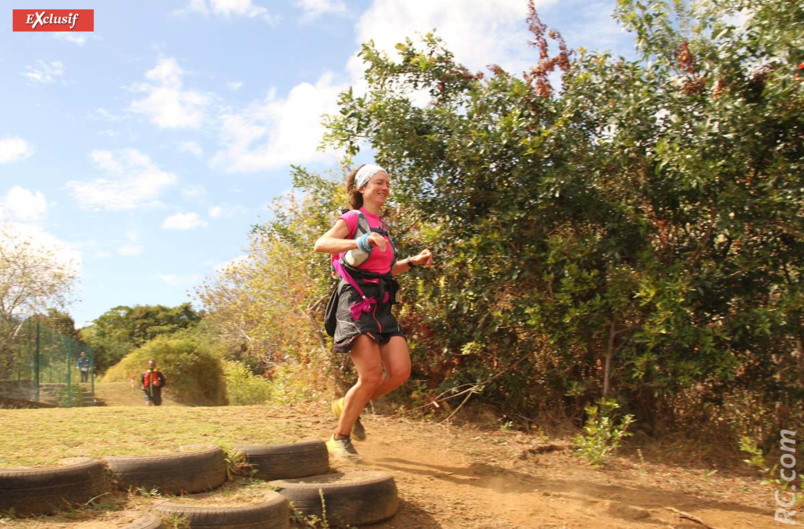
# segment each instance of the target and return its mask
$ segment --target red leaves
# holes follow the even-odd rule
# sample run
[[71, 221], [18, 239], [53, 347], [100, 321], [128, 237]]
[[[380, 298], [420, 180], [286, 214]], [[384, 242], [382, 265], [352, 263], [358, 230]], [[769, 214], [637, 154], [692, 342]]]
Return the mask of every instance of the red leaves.
[[687, 73], [693, 76], [695, 75], [695, 60], [694, 56], [690, 50], [687, 42], [685, 40], [680, 46], [676, 53], [676, 59], [678, 62], [680, 68]]
[[[539, 49], [539, 63], [524, 75], [525, 79], [539, 97], [548, 97], [553, 93], [553, 88], [547, 77], [558, 68], [563, 72], [567, 72], [570, 66], [569, 57], [570, 52], [559, 32], [548, 28], [540, 19], [534, 5], [533, 0], [529, 0], [529, 15], [527, 19], [529, 31], [534, 35], [534, 41], [528, 42]], [[559, 53], [554, 57], [550, 57], [547, 39], [545, 35], [558, 43]]]
[[705, 87], [705, 78], [696, 74], [696, 65], [695, 56], [689, 48], [688, 42], [683, 41], [676, 52], [675, 56], [679, 67], [688, 77], [683, 84], [683, 89], [686, 95], [691, 96], [701, 93]]

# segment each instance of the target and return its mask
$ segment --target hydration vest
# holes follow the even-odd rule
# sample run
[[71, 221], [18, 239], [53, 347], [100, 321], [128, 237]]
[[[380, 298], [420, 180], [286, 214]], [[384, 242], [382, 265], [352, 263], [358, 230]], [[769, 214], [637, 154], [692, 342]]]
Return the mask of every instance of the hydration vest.
[[[367, 219], [361, 211], [356, 210], [358, 217], [358, 223], [352, 239], [358, 239], [367, 233], [374, 232], [387, 237], [394, 252], [394, 260], [391, 266], [392, 269], [396, 261], [397, 255], [396, 249], [391, 240], [384, 220], [383, 219], [381, 228], [371, 228]], [[373, 248], [368, 251], [357, 248], [338, 254], [333, 254], [331, 261], [334, 265], [335, 260], [340, 260], [341, 264], [356, 269], [367, 260], [368, 260], [372, 252]], [[333, 265], [333, 275], [335, 271], [335, 267]]]
[[159, 375], [160, 373], [158, 369], [151, 371], [150, 370], [145, 372], [143, 382], [144, 387], [148, 388], [152, 382], [153, 387], [160, 387], [161, 383]]
[[[375, 308], [378, 301], [373, 297], [367, 297], [349, 272], [358, 273], [362, 277], [368, 274], [374, 278], [385, 277], [382, 275], [370, 272], [361, 273], [358, 266], [366, 261], [371, 256], [371, 251], [367, 252], [359, 248], [338, 254], [332, 254], [331, 260], [332, 272], [333, 277], [340, 277], [355, 289], [363, 301], [353, 304], [350, 308], [353, 320], [358, 320], [362, 312], [367, 312]], [[364, 214], [358, 210], [358, 225], [352, 238], [356, 239], [371, 231], [375, 232], [387, 237], [389, 243], [394, 253], [394, 258], [391, 266], [392, 270], [398, 258], [397, 250], [391, 241], [384, 219], [381, 228], [371, 228]], [[336, 287], [331, 295], [325, 310], [325, 330], [330, 336], [334, 336], [337, 323], [337, 311], [339, 302], [338, 287]], [[381, 302], [386, 303], [390, 299], [388, 290]], [[390, 277], [390, 272], [384, 276]]]

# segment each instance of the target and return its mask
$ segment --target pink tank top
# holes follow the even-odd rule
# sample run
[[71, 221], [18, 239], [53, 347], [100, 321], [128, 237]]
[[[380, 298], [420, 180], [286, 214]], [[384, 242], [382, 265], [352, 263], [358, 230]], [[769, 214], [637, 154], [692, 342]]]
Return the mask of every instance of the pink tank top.
[[[374, 247], [369, 258], [364, 263], [359, 266], [359, 269], [380, 274], [385, 274], [389, 273], [394, 261], [394, 252], [393, 247], [387, 235], [385, 237], [388, 242], [384, 253], [378, 247]], [[349, 230], [349, 238], [353, 238], [358, 225], [358, 216], [357, 211], [352, 210], [345, 213], [340, 217], [346, 224]], [[386, 229], [385, 224], [380, 216], [372, 214], [362, 207], [360, 211], [365, 216], [371, 228]]]

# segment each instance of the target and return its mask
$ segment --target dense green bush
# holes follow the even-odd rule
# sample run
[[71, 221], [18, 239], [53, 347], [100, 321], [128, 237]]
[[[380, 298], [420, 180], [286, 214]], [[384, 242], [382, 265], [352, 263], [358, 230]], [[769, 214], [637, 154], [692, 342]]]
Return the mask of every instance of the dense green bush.
[[148, 362], [151, 358], [156, 361], [158, 369], [166, 376], [167, 382], [166, 390], [174, 400], [189, 405], [226, 405], [226, 379], [222, 362], [219, 357], [211, 352], [208, 343], [193, 335], [178, 335], [157, 337], [132, 352], [116, 365], [109, 369], [103, 378], [102, 382], [127, 381], [134, 377], [136, 385], [140, 383], [140, 376], [147, 368]]
[[[583, 424], [587, 407], [605, 397], [636, 418], [634, 430], [656, 435], [685, 426], [695, 434], [705, 426], [723, 429], [735, 449], [743, 429], [769, 442], [778, 428], [800, 423], [804, 399], [804, 193], [804, 31], [804, 3], [784, 0], [727, 0], [721, 1], [619, 0], [617, 18], [636, 37], [636, 58], [613, 57], [605, 51], [567, 49], [558, 33], [543, 26], [531, 1], [528, 22], [541, 60], [521, 77], [491, 65], [489, 74], [468, 72], [435, 35], [399, 44], [393, 57], [367, 43], [364, 47], [366, 90], [341, 93], [338, 114], [327, 118], [327, 144], [353, 155], [368, 143], [378, 163], [389, 169], [394, 192], [387, 216], [401, 256], [428, 247], [435, 253], [435, 267], [404, 274], [398, 316], [410, 340], [414, 380], [409, 385], [427, 403], [453, 409], [471, 397], [492, 405], [514, 422], [540, 422], [547, 413]], [[321, 321], [328, 285], [327, 256], [313, 253], [313, 241], [333, 224], [345, 202], [339, 184], [295, 167], [293, 196], [276, 204], [271, 221], [253, 230], [254, 243], [244, 266], [234, 267], [201, 296], [211, 318], [243, 356], [256, 357], [262, 367], [314, 365], [305, 373], [338, 372], [335, 357], [327, 356]]]
[[312, 363], [308, 365], [292, 364], [282, 364], [273, 371], [271, 378], [271, 390], [270, 401], [277, 404], [292, 405], [296, 403], [320, 400], [331, 394], [333, 388], [330, 380], [325, 376], [327, 365], [318, 366]]
[[230, 405], [247, 405], [264, 404], [269, 400], [272, 390], [270, 381], [261, 376], [254, 375], [248, 367], [241, 362], [231, 361], [224, 361], [224, 368], [228, 400]]
[[95, 319], [92, 324], [80, 330], [80, 338], [91, 346], [95, 352], [94, 361], [95, 373], [102, 374], [108, 368], [116, 364], [131, 351], [158, 336], [165, 336], [195, 328], [201, 322], [201, 316], [192, 307], [190, 303], [184, 303], [175, 307], [168, 307], [161, 305], [116, 306]]
[[[532, 4], [529, 24], [542, 60], [521, 78], [492, 66], [490, 75], [468, 72], [434, 35], [400, 44], [392, 57], [368, 43], [362, 51], [368, 88], [363, 95], [350, 90], [340, 96], [340, 114], [329, 117], [329, 143], [354, 154], [368, 142], [392, 177], [397, 208], [392, 231], [402, 237], [401, 252], [427, 244], [434, 250], [437, 266], [404, 277], [403, 291], [417, 304], [402, 311], [414, 346], [414, 374], [439, 389], [477, 387], [477, 395], [515, 417], [534, 418], [539, 412], [557, 410], [581, 420], [585, 407], [603, 397], [617, 400], [645, 432], [688, 422], [675, 404], [691, 393], [706, 407], [717, 409], [745, 392], [758, 396], [778, 426], [800, 420], [804, 393], [804, 216], [804, 79], [800, 78], [804, 59], [804, 3], [784, 0], [701, 2], [620, 0], [616, 17], [636, 38], [637, 58], [612, 57], [607, 51], [567, 51], [559, 34], [543, 26]], [[410, 93], [430, 93], [427, 106], [411, 99]], [[560, 91], [550, 85], [561, 77]]]

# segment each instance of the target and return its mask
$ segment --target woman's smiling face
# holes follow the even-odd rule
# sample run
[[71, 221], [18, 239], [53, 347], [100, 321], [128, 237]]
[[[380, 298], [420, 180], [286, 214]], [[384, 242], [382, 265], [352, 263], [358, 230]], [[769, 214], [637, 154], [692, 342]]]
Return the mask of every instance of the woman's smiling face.
[[362, 189], [363, 198], [364, 202], [372, 202], [381, 205], [385, 203], [390, 193], [390, 183], [389, 178], [386, 172], [381, 171], [370, 178], [368, 182]]

